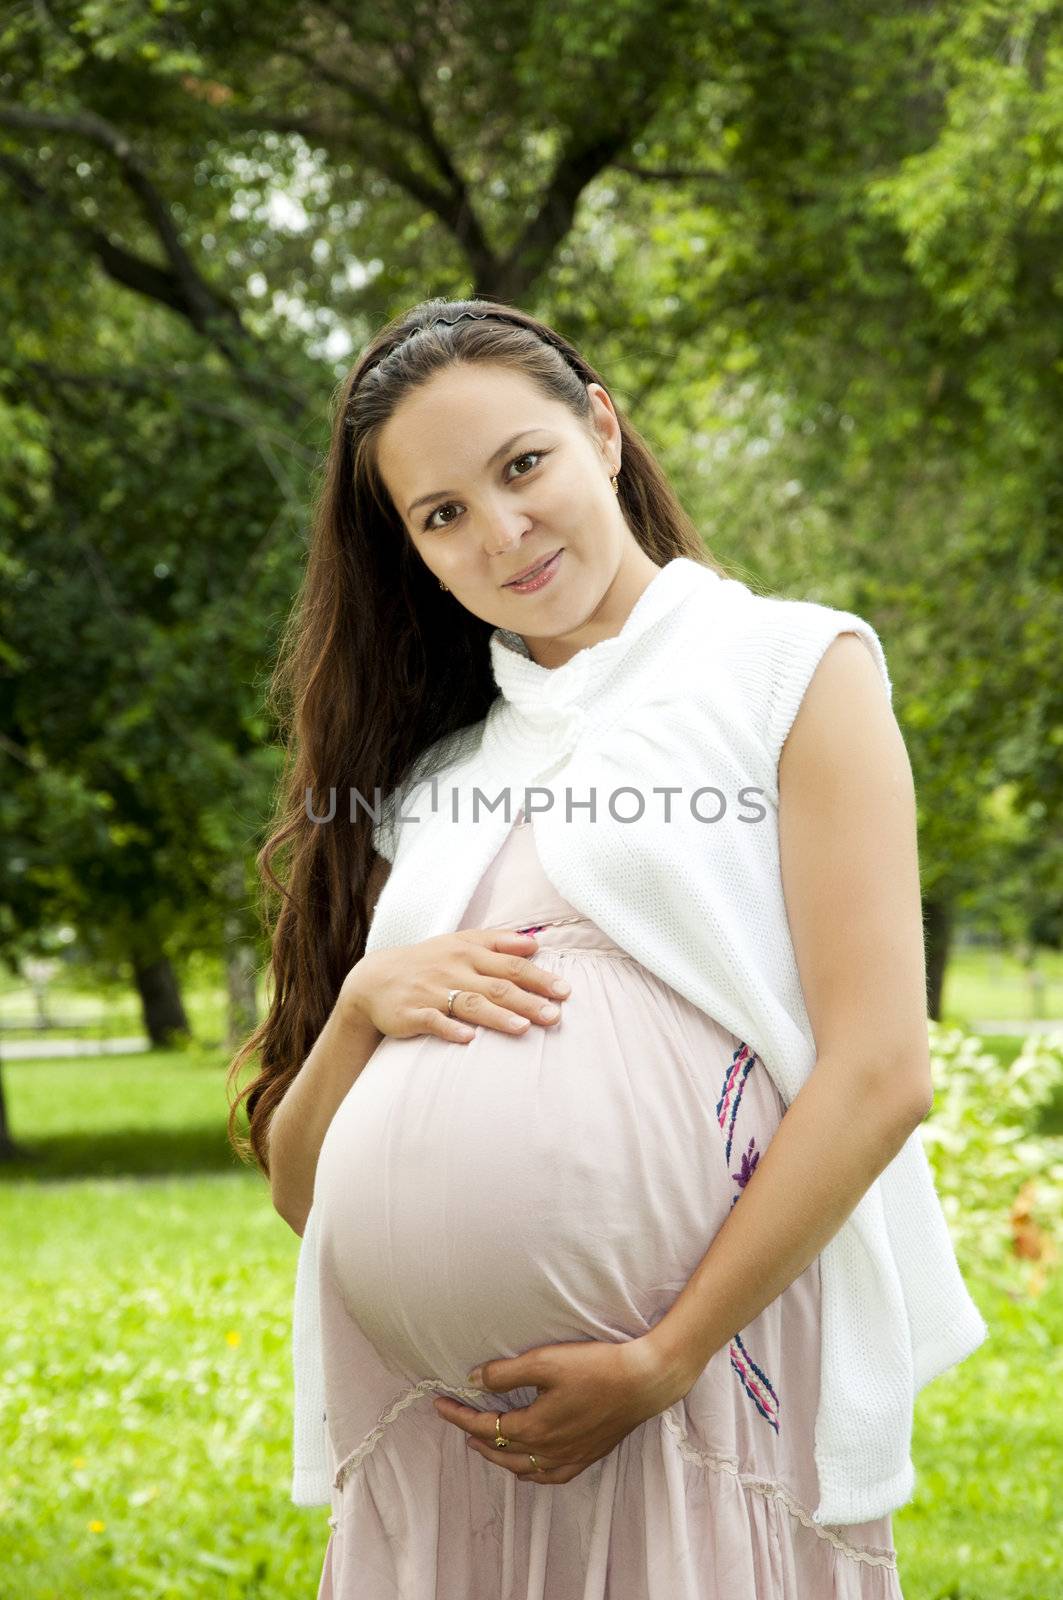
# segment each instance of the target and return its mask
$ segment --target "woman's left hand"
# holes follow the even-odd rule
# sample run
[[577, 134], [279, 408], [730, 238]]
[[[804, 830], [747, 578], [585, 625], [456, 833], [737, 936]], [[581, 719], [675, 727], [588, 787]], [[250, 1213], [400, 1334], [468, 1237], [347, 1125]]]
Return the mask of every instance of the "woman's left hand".
[[[467, 1380], [497, 1395], [518, 1387], [537, 1387], [540, 1392], [530, 1406], [501, 1413], [501, 1431], [509, 1442], [503, 1450], [494, 1446], [497, 1409], [482, 1412], [443, 1395], [433, 1401], [439, 1415], [467, 1432], [469, 1447], [528, 1482], [565, 1484], [603, 1457], [640, 1424], [663, 1411], [686, 1392], [646, 1335], [622, 1342], [579, 1341], [537, 1347], [517, 1357], [486, 1360]], [[528, 1454], [547, 1470], [537, 1471]]]

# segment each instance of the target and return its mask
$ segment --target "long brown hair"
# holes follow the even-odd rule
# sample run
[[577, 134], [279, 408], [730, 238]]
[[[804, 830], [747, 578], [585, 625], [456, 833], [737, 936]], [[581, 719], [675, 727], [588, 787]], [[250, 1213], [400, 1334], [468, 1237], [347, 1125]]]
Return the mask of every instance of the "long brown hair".
[[[285, 764], [272, 834], [257, 856], [263, 891], [263, 917], [271, 945], [268, 1013], [229, 1064], [227, 1087], [250, 1058], [258, 1056], [259, 1072], [230, 1102], [228, 1137], [234, 1149], [268, 1175], [268, 1123], [328, 1018], [347, 974], [364, 953], [369, 919], [367, 892], [373, 858], [372, 817], [361, 811], [349, 826], [321, 826], [309, 817], [306, 796], [335, 786], [337, 795], [384, 796], [410, 778], [420, 754], [442, 737], [483, 719], [497, 694], [487, 645], [493, 627], [443, 591], [413, 545], [376, 469], [378, 433], [402, 399], [440, 370], [459, 362], [505, 364], [524, 374], [594, 432], [588, 385], [605, 381], [563, 336], [516, 308], [495, 300], [452, 300], [436, 297], [417, 305], [383, 327], [335, 392], [330, 445], [314, 513], [304, 580], [285, 633], [267, 697], [285, 745]], [[623, 439], [618, 501], [634, 537], [658, 567], [681, 555], [720, 572], [650, 450], [613, 402]], [[246, 1097], [250, 1143], [236, 1135], [237, 1110]]]

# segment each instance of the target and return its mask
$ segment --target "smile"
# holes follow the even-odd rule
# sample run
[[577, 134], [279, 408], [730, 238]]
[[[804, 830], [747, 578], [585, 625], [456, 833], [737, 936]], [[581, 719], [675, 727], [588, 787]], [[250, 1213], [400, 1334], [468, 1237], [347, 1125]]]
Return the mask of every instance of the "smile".
[[511, 588], [515, 592], [533, 592], [543, 587], [550, 581], [556, 572], [564, 549], [558, 551], [524, 579], [512, 581], [502, 586]]

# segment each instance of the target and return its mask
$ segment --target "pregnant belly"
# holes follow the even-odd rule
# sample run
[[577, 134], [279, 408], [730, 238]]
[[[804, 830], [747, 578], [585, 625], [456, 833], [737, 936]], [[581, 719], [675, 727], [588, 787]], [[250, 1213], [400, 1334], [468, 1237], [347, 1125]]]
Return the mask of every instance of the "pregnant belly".
[[685, 1283], [728, 1212], [730, 1184], [714, 1107], [714, 1089], [734, 1048], [730, 1035], [699, 1014], [705, 1046], [692, 1061], [690, 1027], [676, 1027], [673, 1002], [637, 963], [552, 954], [538, 963], [563, 972], [573, 987], [558, 1024], [513, 1037], [482, 1026], [468, 1046], [432, 1038], [384, 1039], [337, 1111], [320, 1152], [315, 1190], [323, 1256], [348, 1312], [388, 1365], [413, 1383], [428, 1376], [459, 1385], [474, 1361], [564, 1340], [635, 1338], [660, 1318]]

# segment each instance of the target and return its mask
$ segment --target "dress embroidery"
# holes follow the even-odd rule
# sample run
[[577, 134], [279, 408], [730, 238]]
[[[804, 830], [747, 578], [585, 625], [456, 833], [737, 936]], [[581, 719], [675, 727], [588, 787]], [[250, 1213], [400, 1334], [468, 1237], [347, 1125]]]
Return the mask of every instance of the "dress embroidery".
[[734, 1054], [726, 1075], [722, 1093], [716, 1108], [721, 1128], [725, 1130], [726, 1139], [725, 1150], [726, 1159], [730, 1160], [734, 1125], [745, 1081], [757, 1058], [747, 1045], [742, 1043]]
[[[750, 1355], [739, 1335], [735, 1334], [729, 1345], [730, 1362], [742, 1385], [743, 1390], [753, 1403], [759, 1415], [778, 1433], [780, 1429], [779, 1417], [780, 1403], [779, 1398], [768, 1377]], [[725, 1158], [730, 1162], [737, 1118], [744, 1087], [758, 1056], [743, 1041], [735, 1051], [726, 1073], [722, 1091], [716, 1107], [718, 1119], [725, 1136]], [[740, 1159], [739, 1170], [729, 1173], [739, 1188], [730, 1200], [733, 1208], [756, 1168], [759, 1158], [755, 1136], [751, 1135]]]
[[779, 1402], [777, 1394], [766, 1375], [750, 1356], [739, 1335], [735, 1334], [731, 1340], [729, 1352], [732, 1367], [738, 1375], [746, 1394], [751, 1398], [758, 1411], [775, 1431], [779, 1432], [778, 1410]]
[[[740, 1190], [744, 1188], [748, 1182], [759, 1161], [759, 1153], [755, 1146], [755, 1137], [751, 1136], [746, 1151], [742, 1154], [740, 1171], [730, 1173], [739, 1185]], [[732, 1196], [731, 1205], [735, 1204], [740, 1195]]]

